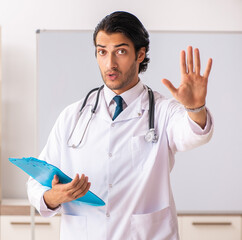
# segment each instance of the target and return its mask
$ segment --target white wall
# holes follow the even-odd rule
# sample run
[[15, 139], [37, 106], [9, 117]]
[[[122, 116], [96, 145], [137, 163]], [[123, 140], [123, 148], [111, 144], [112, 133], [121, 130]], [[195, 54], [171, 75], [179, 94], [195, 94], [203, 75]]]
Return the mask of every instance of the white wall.
[[109, 13], [116, 10], [122, 10], [129, 11], [138, 16], [148, 30], [187, 30], [198, 31], [202, 30], [217, 31], [242, 31], [242, 1], [240, 0], [169, 0], [151, 0], [147, 1], [141, 0], [125, 0], [121, 1], [109, 0], [92, 0], [88, 1], [80, 0], [2, 0], [0, 3], [0, 25], [2, 29], [2, 126], [2, 167], [1, 171], [2, 185], [2, 194], [3, 198], [26, 198], [25, 183], [27, 179], [27, 175], [8, 162], [8, 157], [24, 157], [36, 155], [35, 145], [36, 101], [35, 85], [36, 77], [36, 36], [35, 31], [38, 29], [94, 29], [99, 20]]

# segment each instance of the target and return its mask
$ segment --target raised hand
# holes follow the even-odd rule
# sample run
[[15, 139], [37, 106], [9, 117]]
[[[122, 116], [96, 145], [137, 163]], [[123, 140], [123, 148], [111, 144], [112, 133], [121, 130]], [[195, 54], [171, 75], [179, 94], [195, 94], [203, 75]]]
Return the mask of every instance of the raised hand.
[[208, 79], [211, 69], [212, 65], [212, 61], [211, 57], [208, 61], [207, 66], [203, 75], [200, 75], [200, 67], [201, 69], [199, 50], [194, 48], [195, 63], [193, 60], [193, 51], [190, 45], [187, 50], [187, 64], [186, 61], [186, 55], [185, 51], [181, 51], [180, 59], [181, 77], [181, 85], [176, 89], [170, 81], [166, 79], [162, 79], [163, 84], [167, 87], [175, 98], [182, 104], [187, 108], [194, 109], [200, 107], [204, 105], [206, 100], [207, 90]]
[[[186, 56], [185, 51], [181, 51], [180, 58], [181, 78], [181, 82], [179, 88], [175, 88], [171, 82], [166, 79], [162, 79], [163, 84], [168, 88], [174, 97], [184, 106], [189, 109], [196, 109], [201, 107], [205, 104], [206, 100], [208, 79], [211, 69], [212, 65], [212, 61], [211, 57], [208, 61], [204, 74], [200, 76], [200, 69], [201, 67], [199, 51], [196, 47], [194, 50], [195, 61], [193, 61], [193, 50], [190, 45], [187, 50], [187, 64], [186, 61]], [[206, 109], [201, 110], [203, 111], [195, 112], [188, 112], [191, 119], [197, 123], [203, 128], [205, 127], [207, 118]]]

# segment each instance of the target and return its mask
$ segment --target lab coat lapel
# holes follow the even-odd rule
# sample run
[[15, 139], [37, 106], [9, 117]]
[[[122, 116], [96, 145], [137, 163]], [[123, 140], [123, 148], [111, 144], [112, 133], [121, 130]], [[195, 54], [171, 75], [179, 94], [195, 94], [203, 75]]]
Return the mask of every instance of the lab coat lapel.
[[144, 111], [148, 110], [148, 95], [146, 91], [144, 91], [141, 95], [123, 110], [115, 120], [116, 122], [121, 121], [125, 121], [136, 118], [140, 118], [143, 115]]
[[138, 101], [136, 100], [124, 109], [115, 120], [118, 121], [124, 121], [129, 120], [135, 118], [141, 117], [143, 112], [141, 106], [141, 102], [139, 98]]
[[[122, 111], [114, 121], [117, 122], [121, 121], [125, 121], [136, 118], [140, 118], [143, 115], [144, 111], [149, 109], [149, 102], [148, 95], [147, 91], [144, 91], [140, 96]], [[109, 113], [107, 105], [102, 91], [100, 98], [100, 103], [98, 104], [98, 108], [96, 114], [104, 120], [111, 123], [113, 121]]]

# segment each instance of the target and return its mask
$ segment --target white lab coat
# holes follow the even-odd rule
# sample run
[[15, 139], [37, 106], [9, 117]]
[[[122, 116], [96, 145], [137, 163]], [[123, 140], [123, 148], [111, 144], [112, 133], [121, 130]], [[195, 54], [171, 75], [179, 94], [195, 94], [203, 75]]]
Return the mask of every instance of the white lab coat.
[[[174, 154], [178, 151], [187, 150], [208, 142], [212, 135], [213, 126], [204, 134], [198, 134], [193, 131], [187, 114], [182, 106], [173, 100], [166, 100], [159, 94], [155, 92], [155, 128], [159, 137], [158, 143], [147, 143], [144, 138], [148, 128], [148, 112], [149, 106], [147, 89], [144, 89], [141, 95], [133, 102], [113, 121], [107, 109], [102, 90], [97, 111], [93, 117], [81, 144], [78, 149], [67, 147], [67, 141], [74, 126], [82, 101], [72, 104], [63, 111], [57, 121], [50, 135], [47, 143], [39, 158], [48, 162], [58, 167], [72, 178], [78, 173], [87, 175], [91, 183], [91, 190], [106, 202], [106, 206], [96, 207], [72, 202], [63, 204], [60, 208], [55, 211], [48, 210], [43, 202], [42, 195], [47, 188], [43, 187], [31, 178], [28, 183], [28, 193], [30, 201], [43, 216], [51, 216], [58, 212], [62, 212], [61, 231], [61, 240], [68, 240], [156, 240], [179, 240], [176, 211], [170, 184], [170, 172], [174, 164]], [[96, 92], [90, 97], [77, 126], [79, 139], [86, 127], [86, 122], [90, 115], [91, 108], [96, 98]]]

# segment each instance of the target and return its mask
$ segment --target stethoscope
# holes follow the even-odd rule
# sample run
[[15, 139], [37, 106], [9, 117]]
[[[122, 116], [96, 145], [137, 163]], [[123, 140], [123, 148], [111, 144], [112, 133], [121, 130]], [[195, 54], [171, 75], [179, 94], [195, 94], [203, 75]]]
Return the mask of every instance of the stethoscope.
[[[86, 132], [88, 128], [88, 126], [91, 120], [93, 115], [96, 111], [99, 101], [100, 93], [101, 91], [104, 87], [104, 85], [100, 86], [102, 87], [92, 89], [86, 96], [81, 107], [79, 111], [79, 116], [76, 121], [73, 129], [67, 141], [67, 146], [70, 147], [74, 148], [78, 148], [82, 142]], [[82, 111], [86, 105], [88, 99], [91, 94], [97, 90], [97, 94], [95, 103], [92, 109], [91, 108], [91, 113], [79, 143], [75, 144], [70, 144], [70, 141], [77, 126], [79, 120], [82, 113]], [[154, 119], [155, 109], [154, 96], [153, 91], [147, 86], [149, 98], [149, 129], [145, 136], [145, 141], [149, 143], [151, 143], [149, 142], [155, 143], [158, 141], [158, 137], [155, 130], [154, 125]]]

